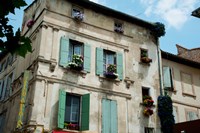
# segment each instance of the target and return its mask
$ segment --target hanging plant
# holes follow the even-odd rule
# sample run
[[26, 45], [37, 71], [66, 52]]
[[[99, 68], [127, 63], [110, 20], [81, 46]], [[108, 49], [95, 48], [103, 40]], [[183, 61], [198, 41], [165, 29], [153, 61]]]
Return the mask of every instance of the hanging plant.
[[159, 22], [156, 22], [153, 27], [151, 31], [151, 32], [154, 36], [159, 37], [164, 36], [166, 32], [165, 31], [165, 25]]
[[173, 126], [175, 123], [173, 114], [173, 110], [171, 97], [167, 96], [159, 96], [158, 99], [158, 115], [160, 118], [161, 125], [161, 129], [163, 133], [172, 133], [173, 131]]

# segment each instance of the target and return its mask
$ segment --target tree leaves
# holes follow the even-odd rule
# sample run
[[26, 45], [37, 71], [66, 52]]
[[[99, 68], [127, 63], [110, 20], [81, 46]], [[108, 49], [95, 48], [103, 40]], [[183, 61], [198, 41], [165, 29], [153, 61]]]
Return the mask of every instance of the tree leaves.
[[[17, 30], [15, 34], [14, 34], [13, 30], [13, 26], [9, 25], [8, 24], [9, 19], [6, 16], [10, 13], [16, 14], [15, 13], [15, 8], [21, 9], [20, 8], [27, 5], [25, 1], [23, 0], [1, 0], [0, 9], [0, 50], [3, 52], [10, 52], [11, 54], [16, 53], [24, 58], [27, 53], [28, 52], [32, 52], [31, 40], [27, 37], [23, 36], [21, 36], [21, 32], [20, 29]], [[6, 38], [6, 41], [4, 41], [5, 39], [3, 38]]]

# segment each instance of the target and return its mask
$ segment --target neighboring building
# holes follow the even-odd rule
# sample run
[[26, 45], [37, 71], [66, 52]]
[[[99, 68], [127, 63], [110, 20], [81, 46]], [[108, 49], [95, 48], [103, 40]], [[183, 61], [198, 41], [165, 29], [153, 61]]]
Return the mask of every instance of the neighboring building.
[[[33, 52], [27, 54], [25, 59], [19, 56], [13, 65], [14, 69], [14, 81], [8, 98], [3, 92], [0, 108], [0, 117], [1, 131], [6, 133], [15, 132], [30, 132], [34, 130], [37, 132], [56, 132], [58, 128], [66, 132], [68, 130], [72, 132], [75, 130], [86, 133], [147, 133], [160, 132], [160, 126], [156, 111], [156, 99], [159, 94], [158, 51], [157, 39], [151, 33], [153, 24], [125, 14], [94, 3], [89, 1], [82, 0], [78, 1], [74, 0], [35, 0], [25, 11], [22, 28], [22, 34], [31, 38], [32, 42]], [[155, 114], [149, 116], [144, 116], [143, 112], [145, 108], [143, 102], [143, 98], [147, 95], [151, 96], [155, 102], [151, 108]], [[10, 74], [2, 70], [1, 77], [1, 85]], [[111, 72], [117, 73], [118, 75], [117, 79], [110, 79], [117, 76]], [[75, 67], [73, 61], [75, 60], [79, 67]], [[73, 58], [76, 53], [77, 59]], [[68, 68], [70, 64], [71, 68]]]
[[186, 59], [194, 61], [200, 63], [200, 47], [198, 48], [191, 49], [187, 49], [179, 45], [176, 45], [178, 52], [178, 56], [182, 57]]
[[200, 63], [191, 60], [195, 59], [191, 56], [192, 59], [190, 60], [186, 58], [181, 57], [185, 51], [187, 49], [182, 49], [179, 45], [178, 47], [178, 55], [175, 55], [162, 51], [162, 56], [163, 76], [163, 83], [165, 91], [171, 96], [173, 103], [173, 113], [175, 117], [175, 123], [180, 123], [188, 121], [196, 120], [200, 118], [200, 67]]

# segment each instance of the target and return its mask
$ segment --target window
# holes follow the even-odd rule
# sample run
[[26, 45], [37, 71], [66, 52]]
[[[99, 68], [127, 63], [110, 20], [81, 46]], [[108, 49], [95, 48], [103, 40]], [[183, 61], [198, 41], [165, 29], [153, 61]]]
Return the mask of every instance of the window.
[[141, 62], [145, 63], [149, 63], [152, 62], [152, 58], [151, 60], [148, 55], [148, 50], [144, 49], [141, 49], [141, 53], [140, 56]]
[[11, 87], [13, 78], [13, 73], [12, 73], [8, 76], [7, 81], [6, 90], [5, 94], [5, 98], [7, 98], [9, 95], [10, 94], [12, 93], [12, 85]]
[[104, 72], [107, 72], [107, 67], [110, 65], [116, 65], [116, 53], [111, 51], [106, 50], [102, 51], [104, 52], [103, 57], [104, 55], [103, 60], [104, 61], [103, 68]]
[[170, 67], [166, 66], [167, 67], [163, 67], [163, 83], [164, 89], [171, 90], [173, 90], [173, 84], [172, 73], [172, 69]]
[[72, 17], [79, 21], [82, 21], [84, 18], [83, 10], [82, 10], [77, 7], [73, 7], [72, 10]]
[[72, 60], [74, 54], [79, 55], [81, 55], [83, 59], [83, 70], [87, 72], [90, 72], [90, 68], [91, 62], [90, 64], [91, 56], [91, 48], [89, 44], [84, 44], [84, 43], [69, 39], [70, 38], [65, 37], [61, 37], [60, 48], [60, 56], [59, 65], [65, 68], [69, 66], [69, 64]]
[[4, 123], [5, 123], [6, 113], [5, 112], [1, 114], [0, 115], [0, 132], [3, 133]]
[[96, 48], [96, 75], [98, 75], [102, 76], [106, 73], [104, 72], [108, 72], [108, 68], [109, 66], [113, 66], [115, 70], [114, 69], [113, 73], [116, 69], [116, 73], [117, 74], [119, 79], [122, 80], [123, 78], [123, 57], [122, 53], [109, 51], [110, 50], [105, 50], [101, 48]]
[[123, 24], [118, 22], [115, 22], [114, 25], [114, 31], [119, 33], [123, 33], [124, 32], [123, 28]]
[[149, 92], [149, 88], [145, 87], [142, 87], [142, 98], [144, 98], [144, 96], [150, 96]]
[[145, 133], [154, 133], [154, 128], [145, 127]]
[[190, 121], [200, 119], [198, 117], [198, 113], [196, 112], [191, 111], [187, 111], [187, 120]]
[[176, 123], [178, 123], [178, 112], [177, 107], [173, 106], [173, 114], [175, 122]]
[[0, 96], [0, 100], [4, 99], [3, 98], [4, 87], [5, 85], [6, 80], [3, 80], [1, 85]]
[[117, 133], [118, 131], [118, 124], [117, 109], [117, 102], [113, 100], [106, 99], [102, 99], [102, 133]]
[[90, 101], [90, 94], [82, 95], [83, 96], [75, 95], [71, 94], [66, 92], [62, 90], [60, 90], [59, 95], [59, 101], [58, 120], [58, 127], [61, 128], [66, 128], [72, 130], [79, 130], [83, 131], [85, 130], [89, 130], [89, 119]]

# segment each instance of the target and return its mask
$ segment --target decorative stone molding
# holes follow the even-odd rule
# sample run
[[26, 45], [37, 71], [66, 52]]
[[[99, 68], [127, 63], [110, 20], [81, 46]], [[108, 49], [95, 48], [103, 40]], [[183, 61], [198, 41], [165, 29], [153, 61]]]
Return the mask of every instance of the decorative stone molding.
[[130, 88], [130, 85], [134, 83], [134, 81], [130, 79], [128, 78], [130, 77], [125, 77], [124, 81], [125, 81], [127, 89], [128, 88]]

